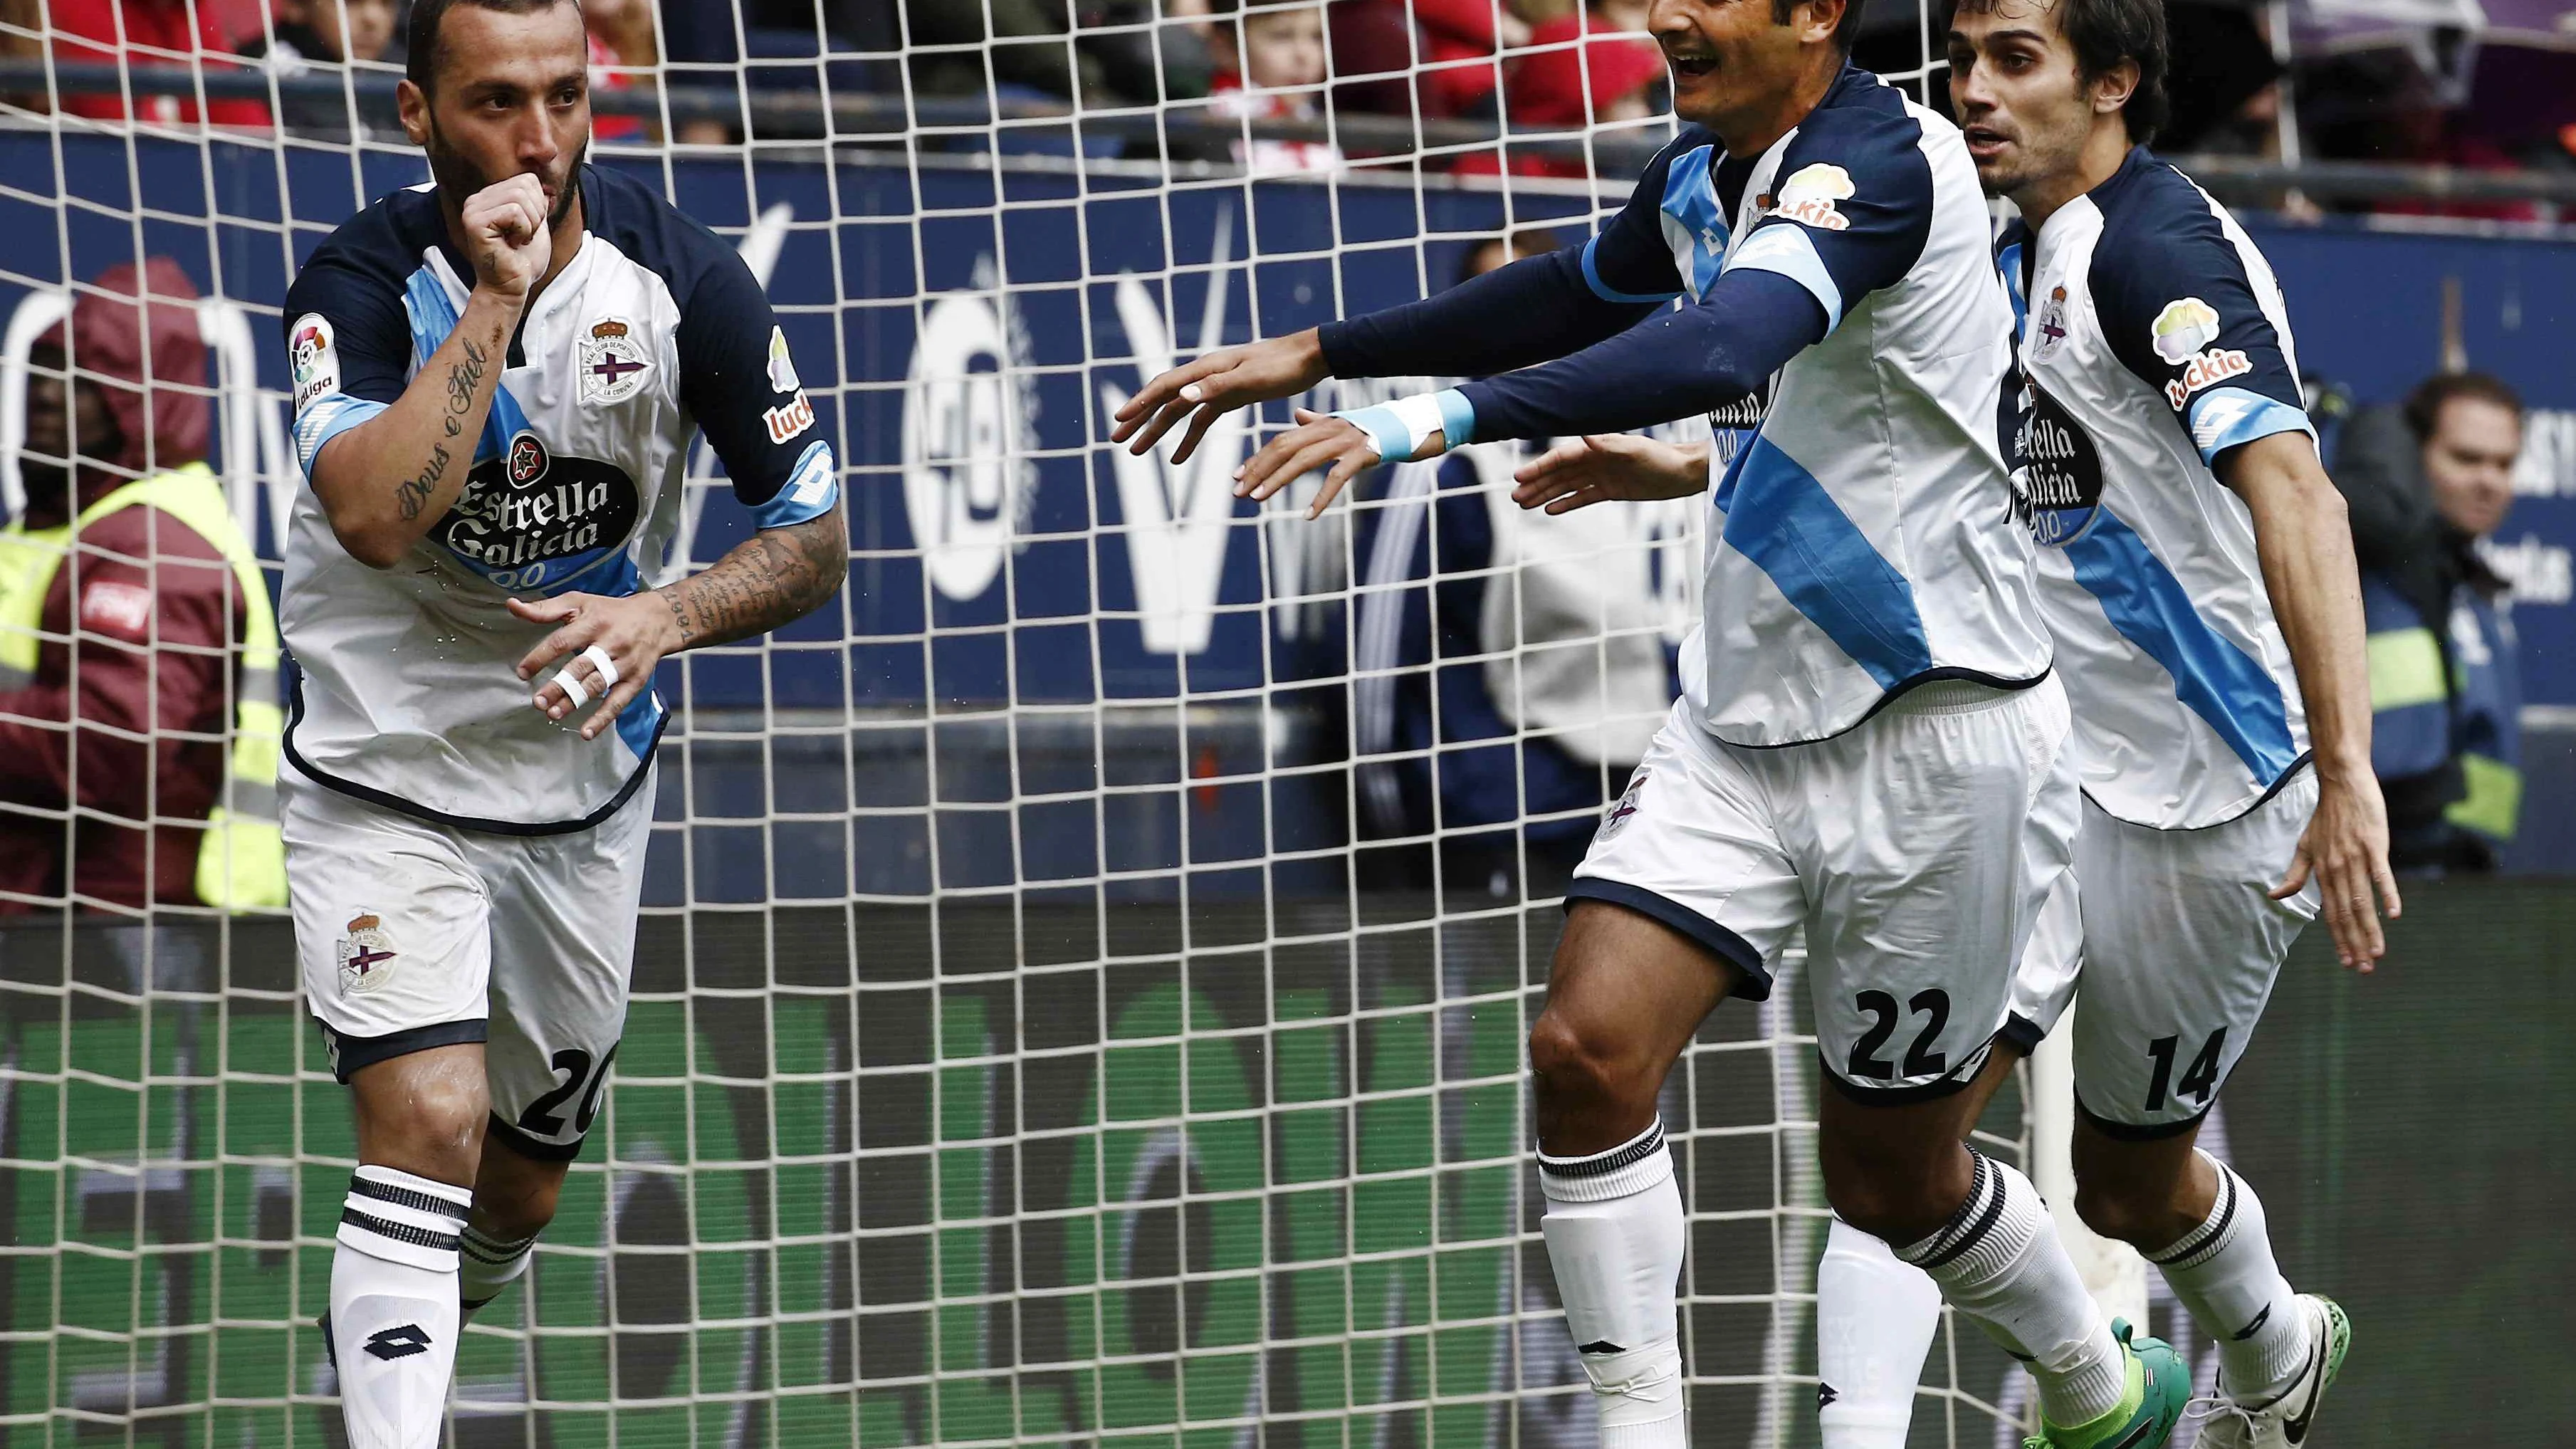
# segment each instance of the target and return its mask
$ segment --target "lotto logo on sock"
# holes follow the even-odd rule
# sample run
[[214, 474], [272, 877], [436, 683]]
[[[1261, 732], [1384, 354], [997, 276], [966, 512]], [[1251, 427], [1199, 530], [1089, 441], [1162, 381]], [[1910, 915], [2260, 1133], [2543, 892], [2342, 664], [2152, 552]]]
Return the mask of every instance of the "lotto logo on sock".
[[380, 1331], [371, 1336], [365, 1344], [365, 1351], [380, 1359], [391, 1360], [423, 1353], [432, 1345], [429, 1335], [416, 1324], [405, 1324], [398, 1327]]

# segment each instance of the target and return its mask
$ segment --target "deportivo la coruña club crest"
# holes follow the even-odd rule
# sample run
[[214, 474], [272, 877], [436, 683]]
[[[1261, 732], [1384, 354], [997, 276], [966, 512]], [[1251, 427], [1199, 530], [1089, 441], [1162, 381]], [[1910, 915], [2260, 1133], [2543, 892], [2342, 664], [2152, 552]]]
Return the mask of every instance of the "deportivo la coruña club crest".
[[1606, 840], [1614, 836], [1637, 811], [1643, 788], [1648, 778], [1647, 772], [1641, 768], [1635, 772], [1621, 796], [1606, 813], [1597, 831], [1597, 839]]
[[387, 979], [396, 956], [376, 914], [368, 913], [355, 916], [348, 922], [346, 935], [336, 942], [336, 956], [341, 986], [344, 993], [363, 993], [375, 990]]
[[2052, 359], [2064, 344], [2068, 334], [2066, 310], [2066, 289], [2062, 285], [2053, 287], [2039, 314], [2031, 349], [2032, 360], [2042, 362]]
[[653, 367], [627, 320], [611, 317], [596, 321], [579, 344], [580, 399], [586, 404], [609, 405], [624, 401], [641, 391]]

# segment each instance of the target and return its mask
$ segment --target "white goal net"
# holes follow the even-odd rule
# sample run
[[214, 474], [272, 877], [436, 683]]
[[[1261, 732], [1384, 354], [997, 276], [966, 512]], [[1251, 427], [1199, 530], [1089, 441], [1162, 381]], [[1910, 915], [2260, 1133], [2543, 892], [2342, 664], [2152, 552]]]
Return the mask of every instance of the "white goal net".
[[[1487, 128], [1422, 113], [1521, 74], [1489, 58], [1438, 66], [1425, 28], [1391, 69], [1256, 101], [1126, 99], [1134, 50], [1207, 25], [1143, 5], [1074, 5], [1085, 31], [1019, 47], [900, 37], [892, 14], [1045, 12], [1010, 0], [663, 8], [651, 42], [666, 64], [603, 85], [597, 163], [642, 175], [739, 246], [775, 300], [823, 426], [845, 461], [854, 560], [840, 600], [774, 638], [687, 655], [661, 677], [673, 704], [628, 1027], [603, 1108], [530, 1276], [475, 1323], [459, 1356], [452, 1434], [458, 1446], [1071, 1444], [1570, 1449], [1595, 1437], [1539, 1240], [1522, 1052], [1559, 918], [1549, 868], [1625, 780], [1617, 750], [1566, 747], [1592, 797], [1538, 802], [1519, 754], [1552, 738], [1508, 666], [1523, 647], [1596, 660], [1668, 643], [1691, 608], [1695, 521], [1640, 515], [1568, 552], [1485, 515], [1483, 554], [1465, 562], [1449, 476], [1376, 477], [1322, 523], [1232, 498], [1229, 471], [1286, 407], [1214, 434], [1196, 462], [1112, 454], [1107, 414], [1169, 360], [1436, 291], [1490, 240], [1587, 231], [1665, 123], [1572, 119], [1516, 136], [1498, 178]], [[337, 1446], [343, 1437], [316, 1321], [354, 1140], [277, 916], [122, 900], [0, 862], [0, 1443]], [[78, 287], [116, 264], [171, 257], [201, 292], [215, 467], [264, 558], [295, 487], [278, 304], [301, 256], [366, 201], [426, 174], [390, 122], [393, 69], [305, 60], [245, 69], [0, 24], [1, 493], [20, 512], [28, 356]], [[1815, 1443], [1812, 1286], [1826, 1218], [1813, 1158], [1814, 1049], [1796, 988], [1718, 1012], [1666, 1093], [1693, 1230], [1684, 1315], [1699, 1445]], [[1972, 1331], [1945, 1329], [1926, 1372], [1912, 1443], [1997, 1443], [2007, 1362]], [[0, 785], [0, 853], [85, 850], [116, 801], [13, 777]], [[748, 526], [701, 457], [677, 570], [713, 560]], [[1644, 580], [1642, 596], [1590, 618], [1541, 620], [1540, 571]], [[1539, 32], [1599, 112], [1653, 92], [1605, 94], [1619, 54]], [[1876, 16], [1870, 42], [1891, 74], [1925, 75], [1927, 17]], [[1496, 809], [1468, 823], [1439, 802], [1433, 760], [1499, 780]], [[1603, 683], [1594, 712], [1555, 736], [1634, 732]], [[1507, 733], [1481, 738], [1454, 716], [1478, 690]], [[2005, 1094], [1993, 1147], [2019, 1151], [2019, 1092]], [[133, 745], [149, 718], [80, 725]]]

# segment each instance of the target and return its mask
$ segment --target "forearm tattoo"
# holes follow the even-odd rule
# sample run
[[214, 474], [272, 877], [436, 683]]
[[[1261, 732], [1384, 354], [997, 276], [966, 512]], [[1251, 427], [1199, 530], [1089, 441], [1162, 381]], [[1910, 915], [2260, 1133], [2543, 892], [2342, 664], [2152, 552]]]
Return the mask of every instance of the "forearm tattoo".
[[831, 514], [794, 526], [759, 531], [712, 567], [662, 591], [678, 626], [683, 648], [728, 642], [768, 631], [813, 611], [834, 596], [848, 574], [849, 550], [838, 510]]
[[416, 520], [429, 498], [433, 496], [449, 464], [451, 455], [447, 445], [442, 442], [434, 445], [430, 460], [421, 475], [397, 485], [397, 502], [401, 517], [407, 521]]
[[[463, 417], [473, 410], [480, 385], [488, 370], [488, 353], [469, 339], [459, 339], [463, 358], [450, 366], [446, 381], [444, 433], [448, 439], [458, 438], [463, 432]], [[422, 473], [397, 485], [396, 500], [400, 516], [406, 521], [415, 521], [436, 492], [452, 459], [446, 443], [436, 443]]]

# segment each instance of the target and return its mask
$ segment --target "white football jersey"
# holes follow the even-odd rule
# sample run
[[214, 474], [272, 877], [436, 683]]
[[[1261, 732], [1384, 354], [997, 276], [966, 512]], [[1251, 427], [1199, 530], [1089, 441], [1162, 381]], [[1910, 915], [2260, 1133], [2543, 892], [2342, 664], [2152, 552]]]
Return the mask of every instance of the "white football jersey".
[[2021, 384], [2007, 393], [2002, 424], [2015, 465], [2016, 507], [2039, 546], [2039, 576], [2073, 713], [2084, 789], [2105, 812], [2136, 825], [2190, 830], [2235, 818], [2276, 790], [2308, 753], [2305, 717], [2287, 649], [2263, 583], [2249, 508], [2211, 470], [2224, 451], [2279, 431], [2314, 432], [2304, 411], [2282, 295], [2265, 260], [2229, 213], [2176, 170], [2139, 147], [2108, 181], [2052, 214], [2033, 237], [2017, 223], [2000, 238], [1996, 256], [2023, 317]]
[[1696, 300], [1727, 270], [1758, 267], [1798, 282], [1826, 312], [1828, 334], [1780, 369], [1758, 422], [1747, 407], [1716, 418], [1725, 466], [1713, 489], [1704, 592], [1704, 647], [1685, 650], [1684, 679], [1700, 719], [1722, 741], [1766, 747], [1821, 739], [1853, 727], [1902, 689], [1944, 678], [2019, 688], [2047, 675], [2052, 650], [2033, 587], [2029, 534], [2017, 525], [1992, 413], [2011, 366], [2013, 316], [1991, 266], [1991, 226], [1973, 165], [1956, 128], [1866, 72], [1848, 68], [1805, 121], [1757, 157], [1731, 157], [1693, 126], [1655, 159], [1626, 207], [1584, 251], [1584, 273], [1600, 297], [1635, 302], [1684, 291]]
[[[829, 513], [838, 501], [837, 468], [763, 291], [733, 249], [634, 179], [588, 166], [580, 173], [587, 229], [573, 258], [525, 310], [459, 500], [396, 567], [378, 571], [343, 550], [311, 489], [300, 492], [288, 532], [280, 631], [300, 670], [284, 746], [292, 765], [324, 786], [424, 818], [475, 829], [526, 834], [585, 829], [607, 818], [643, 781], [667, 711], [648, 687], [597, 741], [578, 737], [585, 708], [556, 723], [537, 711], [514, 666], [552, 630], [510, 616], [504, 600], [575, 592], [632, 595], [675, 533], [691, 434], [702, 428], [759, 528], [784, 527]], [[329, 440], [386, 410], [455, 328], [474, 275], [448, 238], [436, 193], [426, 186], [392, 194], [341, 226], [304, 263], [284, 306], [296, 408], [294, 439], [305, 468]]]

